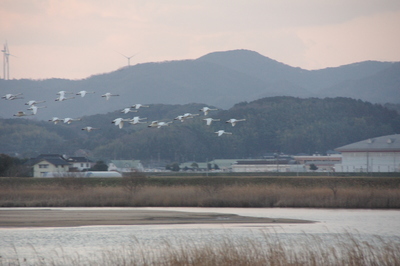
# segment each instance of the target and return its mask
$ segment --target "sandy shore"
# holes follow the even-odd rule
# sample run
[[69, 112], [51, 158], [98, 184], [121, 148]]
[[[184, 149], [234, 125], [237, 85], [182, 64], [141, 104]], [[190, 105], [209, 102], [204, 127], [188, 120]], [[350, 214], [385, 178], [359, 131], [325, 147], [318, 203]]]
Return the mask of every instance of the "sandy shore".
[[291, 219], [275, 219], [267, 218], [245, 217], [232, 214], [200, 213], [169, 211], [120, 209], [94, 210], [78, 210], [74, 208], [70, 210], [66, 209], [39, 209], [35, 210], [17, 209], [4, 209], [0, 210], [0, 227], [62, 227], [79, 226], [102, 225], [138, 225], [161, 224], [194, 224], [241, 223], [310, 223], [310, 221]]

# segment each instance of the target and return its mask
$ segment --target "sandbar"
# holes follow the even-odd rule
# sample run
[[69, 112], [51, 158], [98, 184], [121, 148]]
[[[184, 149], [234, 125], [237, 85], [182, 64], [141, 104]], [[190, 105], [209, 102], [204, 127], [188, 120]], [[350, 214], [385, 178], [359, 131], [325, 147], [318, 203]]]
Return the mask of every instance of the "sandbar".
[[0, 227], [64, 227], [87, 226], [112, 225], [142, 225], [183, 224], [208, 224], [257, 223], [265, 224], [278, 223], [311, 223], [314, 221], [300, 220], [296, 219], [247, 217], [234, 214], [202, 213], [174, 211], [170, 211], [131, 209], [103, 209], [80, 210], [75, 208], [70, 210], [64, 208], [61, 209], [0, 209]]

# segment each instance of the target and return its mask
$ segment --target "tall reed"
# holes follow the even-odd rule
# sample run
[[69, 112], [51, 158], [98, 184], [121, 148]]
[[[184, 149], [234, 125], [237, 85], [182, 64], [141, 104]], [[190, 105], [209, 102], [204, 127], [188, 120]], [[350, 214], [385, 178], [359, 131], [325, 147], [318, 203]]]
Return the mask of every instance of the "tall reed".
[[220, 185], [183, 186], [185, 185], [167, 186], [144, 185], [133, 189], [127, 189], [123, 186], [108, 187], [96, 186], [63, 186], [55, 184], [51, 185], [41, 185], [21, 186], [13, 188], [0, 187], [0, 207], [110, 207], [117, 206], [122, 207], [126, 206], [139, 207], [157, 206], [162, 207], [304, 207], [327, 208], [400, 208], [400, 188], [351, 187], [339, 188], [334, 191], [328, 187], [301, 187], [269, 185], [257, 185], [253, 184], [245, 185], [232, 185], [228, 186]]
[[55, 257], [48, 257], [37, 254], [31, 258], [0, 258], [0, 265], [18, 265], [26, 263], [30, 265], [153, 265], [178, 266], [208, 266], [219, 265], [223, 266], [240, 265], [302, 266], [339, 265], [352, 265], [357, 266], [382, 265], [386, 266], [400, 265], [400, 239], [386, 240], [379, 237], [371, 237], [365, 240], [356, 234], [345, 233], [341, 234], [333, 234], [327, 240], [322, 237], [308, 234], [304, 234], [294, 238], [281, 239], [280, 235], [269, 232], [263, 231], [253, 236], [243, 237], [232, 237], [227, 233], [226, 237], [218, 238], [214, 237], [207, 243], [201, 243], [191, 240], [166, 239], [156, 247], [143, 245], [139, 241], [131, 246], [108, 248], [104, 251], [94, 256], [88, 256], [64, 254], [59, 254]]

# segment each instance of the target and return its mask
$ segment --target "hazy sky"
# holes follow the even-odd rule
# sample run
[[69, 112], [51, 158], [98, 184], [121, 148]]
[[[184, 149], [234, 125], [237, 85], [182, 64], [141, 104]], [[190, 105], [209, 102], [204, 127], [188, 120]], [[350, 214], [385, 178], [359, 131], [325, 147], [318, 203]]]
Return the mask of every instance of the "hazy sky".
[[[309, 69], [317, 69], [342, 65], [367, 60], [390, 61], [400, 61], [400, 0], [180, 0], [0, 0], [0, 41], [2, 46], [7, 40], [10, 52], [16, 57], [10, 57], [10, 78], [31, 78], [35, 79], [54, 78], [78, 79], [101, 73], [110, 72], [127, 65], [128, 61], [121, 54], [128, 56], [136, 54], [131, 60], [131, 64], [171, 60], [194, 59], [211, 52], [239, 49], [248, 49], [289, 65]], [[3, 68], [1, 64], [0, 75], [3, 79]]]

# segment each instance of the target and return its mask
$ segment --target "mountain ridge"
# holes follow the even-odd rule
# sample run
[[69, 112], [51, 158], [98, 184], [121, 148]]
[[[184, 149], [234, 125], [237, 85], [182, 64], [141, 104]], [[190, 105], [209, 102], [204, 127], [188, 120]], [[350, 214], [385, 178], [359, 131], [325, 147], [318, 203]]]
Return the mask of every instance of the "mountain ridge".
[[[365, 61], [333, 68], [327, 68], [319, 70], [308, 70], [289, 66], [250, 50], [230, 50], [232, 51], [213, 52], [196, 59], [192, 59], [140, 64], [122, 68], [112, 72], [93, 75], [87, 78], [79, 80], [56, 79], [36, 80], [23, 79], [17, 80], [0, 80], [0, 90], [3, 94], [23, 92], [24, 100], [6, 101], [2, 99], [0, 107], [0, 118], [11, 118], [16, 112], [21, 111], [29, 112], [23, 104], [30, 100], [45, 100], [47, 108], [39, 109], [38, 114], [28, 119], [47, 120], [54, 116], [62, 118], [105, 113], [125, 108], [137, 103], [150, 104], [173, 104], [202, 103], [215, 106], [221, 109], [227, 109], [239, 102], [256, 100], [263, 97], [282, 96], [290, 96], [306, 98], [311, 97], [350, 97], [374, 103], [400, 103], [400, 82], [398, 78], [400, 74], [400, 70], [394, 62]], [[83, 98], [74, 94], [75, 99], [55, 103], [56, 93], [61, 90], [71, 91], [75, 93], [81, 90], [96, 91], [94, 95], [87, 95]], [[107, 92], [111, 92], [121, 95], [106, 101], [99, 96]], [[383, 84], [378, 88], [371, 84]]]

